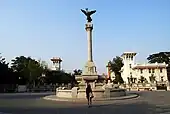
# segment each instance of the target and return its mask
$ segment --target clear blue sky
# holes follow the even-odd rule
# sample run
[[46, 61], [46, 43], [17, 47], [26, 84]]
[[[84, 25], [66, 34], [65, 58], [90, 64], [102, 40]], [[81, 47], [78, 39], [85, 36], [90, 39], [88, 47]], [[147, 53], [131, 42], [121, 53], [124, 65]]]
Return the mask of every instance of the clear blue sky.
[[84, 65], [87, 59], [87, 42], [86, 33], [84, 27], [85, 21], [86, 23], [85, 17], [80, 11], [81, 8], [97, 9], [97, 13], [93, 15], [94, 32], [93, 30], [93, 53], [95, 62], [99, 73], [106, 71], [105, 67], [108, 60], [127, 51], [134, 51], [138, 53], [137, 57], [137, 61], [145, 61], [147, 56], [151, 53], [162, 51], [170, 51], [170, 0], [0, 0], [0, 39], [1, 43], [0, 47], [0, 51], [5, 58], [9, 61], [13, 58], [20, 55], [29, 56], [42, 59], [50, 63], [50, 58], [54, 56], [61, 57], [63, 60], [63, 68], [66, 70], [72, 70], [75, 68], [83, 68]]

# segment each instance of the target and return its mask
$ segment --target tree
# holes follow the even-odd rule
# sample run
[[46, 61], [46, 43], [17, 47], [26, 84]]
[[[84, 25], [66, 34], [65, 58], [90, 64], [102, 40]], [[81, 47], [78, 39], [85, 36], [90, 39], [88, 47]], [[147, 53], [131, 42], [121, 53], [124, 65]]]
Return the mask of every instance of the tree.
[[170, 65], [170, 52], [160, 52], [158, 53], [152, 54], [147, 57], [147, 59], [149, 63], [153, 63], [158, 62], [156, 63], [161, 63], [165, 62], [165, 63]]
[[43, 68], [41, 65], [41, 63], [40, 63], [34, 59], [30, 58], [32, 57], [27, 57], [21, 56], [20, 57], [16, 57], [16, 58], [12, 60], [12, 65], [11, 67], [13, 70], [14, 71], [18, 73], [19, 73], [20, 79], [24, 81], [23, 82], [25, 81], [25, 84], [31, 84], [35, 86], [38, 81], [39, 78], [42, 74], [44, 69]]
[[121, 76], [121, 71], [120, 73], [122, 66], [123, 68], [124, 63], [123, 65], [123, 61], [121, 57], [117, 56], [114, 58], [113, 59], [111, 62], [110, 60], [108, 64], [112, 65], [111, 66], [110, 70], [112, 70], [110, 71], [115, 73], [115, 80], [112, 81], [115, 83], [124, 83], [124, 82]]
[[76, 75], [82, 75], [82, 70], [78, 69], [76, 69], [73, 71], [72, 78], [73, 78], [72, 83], [73, 86], [77, 85], [78, 83], [76, 79]]
[[[4, 59], [1, 55], [0, 57], [0, 62], [1, 64], [5, 64], [6, 63], [5, 58]], [[1, 54], [1, 53], [0, 52], [0, 54]]]
[[45, 73], [48, 69], [48, 63], [47, 65], [46, 61], [44, 61], [38, 60], [38, 62], [43, 69]]
[[161, 52], [153, 54], [152, 54], [147, 57], [147, 59], [149, 63], [153, 63], [158, 62], [156, 63], [161, 63], [166, 62], [164, 63], [168, 64], [167, 70], [168, 74], [167, 73], [168, 77], [168, 80], [170, 80], [170, 72], [169, 74], [170, 70], [170, 52]]
[[151, 83], [155, 83], [153, 82], [156, 81], [155, 77], [156, 78], [153, 74], [149, 77]]
[[17, 83], [17, 74], [12, 71], [13, 70], [8, 67], [8, 63], [6, 63], [5, 58], [4, 59], [1, 55], [0, 57], [0, 92], [9, 92], [9, 90], [12, 91], [10, 90], [14, 91], [15, 90], [15, 86]]
[[74, 75], [81, 75], [82, 74], [82, 70], [78, 69], [75, 69], [73, 72]]
[[145, 83], [143, 82], [147, 79], [146, 78], [145, 79], [142, 75], [139, 80], [141, 83]]
[[46, 74], [46, 83], [50, 84], [54, 84], [59, 83], [57, 84], [67, 83], [71, 83], [73, 79], [72, 75], [68, 73], [66, 73], [63, 71], [54, 71], [48, 70], [48, 72]]
[[6, 64], [5, 57], [4, 59], [1, 55], [0, 57], [0, 84], [5, 83], [7, 83], [7, 79], [9, 78], [7, 78], [9, 71], [8, 73], [9, 68], [8, 70], [8, 64]]

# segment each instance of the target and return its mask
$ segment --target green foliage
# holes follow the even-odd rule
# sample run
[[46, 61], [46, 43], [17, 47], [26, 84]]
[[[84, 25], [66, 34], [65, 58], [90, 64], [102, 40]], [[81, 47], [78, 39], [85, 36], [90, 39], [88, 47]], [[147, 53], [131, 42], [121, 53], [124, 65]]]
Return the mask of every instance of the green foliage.
[[[63, 71], [53, 71], [49, 70], [47, 65], [45, 61], [41, 61], [41, 60], [36, 61], [36, 60], [29, 57], [19, 56], [21, 57], [16, 57], [13, 61], [12, 59], [12, 64], [11, 68], [15, 71], [19, 73], [21, 78], [26, 80], [26, 84], [36, 85], [39, 84], [45, 83], [49, 84], [64, 83], [69, 83], [71, 82], [73, 78], [71, 74], [66, 73]], [[46, 77], [42, 77], [42, 74], [46, 75], [44, 76]]]
[[112, 65], [111, 66], [111, 70], [110, 68], [111, 72], [114, 72], [115, 74], [115, 80], [112, 81], [115, 83], [124, 83], [124, 82], [121, 76], [121, 71], [120, 73], [122, 66], [123, 68], [123, 61], [121, 57], [117, 56], [114, 58], [113, 59], [111, 62], [110, 60], [108, 64]]
[[82, 70], [78, 69], [76, 69], [72, 72], [75, 72], [72, 74], [77, 75], [81, 75], [82, 74]]
[[156, 80], [156, 77], [152, 74], [149, 78], [152, 83]]
[[119, 71], [116, 75], [115, 73], [115, 80], [114, 78], [113, 83], [117, 84], [120, 83], [120, 84], [124, 83], [123, 78], [122, 80], [121, 73]]
[[[17, 83], [18, 84], [24, 84], [22, 85], [29, 84], [27, 85], [31, 88], [40, 85], [49, 84], [53, 84], [60, 83], [58, 84], [65, 83], [71, 83], [75, 82], [75, 77], [71, 73], [67, 73], [62, 70], [63, 71], [52, 71], [48, 69], [48, 66], [46, 62], [44, 61], [32, 59], [31, 57], [20, 56], [15, 58], [16, 59], [10, 60], [12, 61], [11, 66], [11, 68], [8, 67], [8, 62], [7, 64], [4, 57], [0, 56], [0, 91], [4, 92], [4, 88], [6, 90], [12, 87], [15, 87]], [[77, 70], [77, 73], [80, 74], [81, 72], [81, 70]], [[46, 76], [41, 76], [44, 74]]]
[[169, 74], [170, 68], [170, 52], [160, 52], [158, 53], [152, 54], [147, 57], [147, 59], [149, 63], [153, 63], [158, 62], [156, 63], [161, 63], [166, 62], [164, 63], [168, 64], [167, 70], [168, 72], [168, 80], [170, 80], [170, 72]]
[[9, 72], [8, 65], [7, 63], [6, 65], [5, 57], [4, 59], [1, 55], [0, 57], [0, 84], [8, 82], [7, 81], [7, 77], [9, 73], [8, 70]]
[[20, 75], [21, 79], [25, 79], [27, 84], [35, 84], [38, 79], [42, 74], [44, 70], [44, 69], [40, 62], [36, 61], [37, 60], [30, 58], [32, 57], [28, 57], [20, 56], [21, 57], [16, 57], [13, 61], [12, 59], [12, 64], [11, 69], [12, 67], [13, 71], [18, 72]]
[[157, 53], [149, 55], [149, 57], [147, 59], [149, 63], [155, 63], [156, 62], [161, 63], [165, 62], [165, 63], [170, 65], [170, 52], [160, 52], [158, 53]]
[[145, 79], [142, 75], [139, 80], [141, 83], [145, 83], [143, 82], [146, 81], [146, 77]]
[[8, 67], [8, 63], [6, 63], [5, 58], [4, 59], [1, 55], [0, 58], [0, 92], [4, 92], [5, 89], [5, 92], [9, 92], [10, 90], [10, 93], [12, 89], [14, 92], [15, 88], [15, 84], [17, 83], [17, 74], [12, 71], [13, 70]]
[[52, 71], [48, 70], [46, 74], [46, 83], [50, 84], [54, 84], [59, 83], [59, 84], [64, 83], [71, 83], [73, 80], [73, 78], [71, 74], [67, 73], [66, 73], [63, 71]]
[[[6, 63], [5, 58], [4, 59], [1, 55], [0, 57], [0, 62], [1, 64], [5, 64]], [[0, 52], [0, 54], [1, 54], [1, 53]]]
[[75, 69], [73, 72], [72, 76], [73, 78], [73, 83], [72, 81], [73, 85], [77, 86], [78, 83], [75, 77], [77, 76], [75, 75], [82, 75], [82, 70], [78, 69]]
[[111, 71], [116, 72], [114, 73], [120, 72], [120, 71], [123, 66], [123, 62], [121, 61], [123, 61], [121, 57], [117, 56], [115, 58], [114, 57], [112, 61], [110, 61], [111, 65]]
[[1, 74], [7, 73], [8, 71], [8, 64], [6, 64], [5, 57], [4, 59], [1, 55], [0, 57], [0, 70]]

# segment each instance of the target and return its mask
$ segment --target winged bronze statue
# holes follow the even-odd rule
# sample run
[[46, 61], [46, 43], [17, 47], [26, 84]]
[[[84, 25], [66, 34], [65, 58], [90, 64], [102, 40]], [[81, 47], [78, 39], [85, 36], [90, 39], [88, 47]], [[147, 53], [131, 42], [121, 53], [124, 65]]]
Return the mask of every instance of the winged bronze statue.
[[95, 13], [96, 11], [97, 10], [89, 11], [88, 8], [84, 9], [86, 10], [81, 9], [81, 11], [85, 14], [87, 18], [87, 22], [91, 22], [92, 20], [91, 15]]

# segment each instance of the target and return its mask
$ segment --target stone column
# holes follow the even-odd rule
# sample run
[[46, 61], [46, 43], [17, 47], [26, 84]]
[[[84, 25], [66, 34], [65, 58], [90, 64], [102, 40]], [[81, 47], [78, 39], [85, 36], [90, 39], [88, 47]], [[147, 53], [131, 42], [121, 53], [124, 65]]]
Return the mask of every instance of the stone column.
[[90, 22], [89, 21], [86, 25], [85, 30], [86, 28], [87, 34], [88, 48], [88, 60], [89, 62], [93, 62], [92, 49], [92, 36], [93, 24]]
[[85, 80], [89, 80], [90, 78], [91, 82], [93, 79], [93, 81], [97, 79], [98, 79], [96, 68], [96, 67], [93, 61], [92, 48], [92, 36], [93, 24], [91, 22], [87, 22], [85, 25], [85, 27], [87, 34], [87, 39], [88, 43], [87, 41], [88, 45], [88, 61], [87, 61], [83, 71], [84, 79]]

